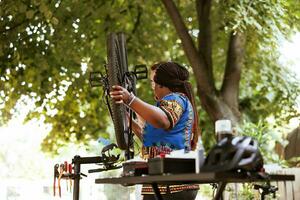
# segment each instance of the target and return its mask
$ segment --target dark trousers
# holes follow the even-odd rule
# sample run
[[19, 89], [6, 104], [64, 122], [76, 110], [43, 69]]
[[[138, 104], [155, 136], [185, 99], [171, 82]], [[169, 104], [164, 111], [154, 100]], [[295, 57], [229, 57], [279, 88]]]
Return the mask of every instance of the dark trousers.
[[[170, 193], [162, 194], [163, 200], [194, 200], [196, 198], [198, 191], [199, 190], [187, 190], [183, 191], [174, 193]], [[156, 200], [154, 193], [152, 196], [152, 194], [150, 195], [143, 195], [143, 200]]]

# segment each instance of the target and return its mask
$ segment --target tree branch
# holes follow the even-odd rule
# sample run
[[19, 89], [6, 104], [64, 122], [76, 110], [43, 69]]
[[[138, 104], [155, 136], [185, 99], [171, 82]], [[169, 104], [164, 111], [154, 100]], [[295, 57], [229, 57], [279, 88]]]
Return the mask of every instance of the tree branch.
[[215, 92], [215, 88], [213, 83], [212, 85], [212, 80], [209, 80], [208, 72], [204, 58], [200, 55], [195, 46], [191, 37], [188, 32], [188, 30], [184, 23], [176, 6], [173, 1], [174, 0], [162, 0], [163, 3], [174, 25], [178, 35], [182, 42], [183, 48], [184, 51], [192, 67], [196, 77], [197, 77], [197, 86], [198, 92], [199, 94], [203, 93], [207, 94], [211, 94]]
[[[245, 40], [246, 38], [244, 33], [239, 32], [235, 34], [232, 32], [230, 36], [228, 49], [227, 54], [227, 58], [225, 70], [222, 87], [221, 90], [221, 94], [225, 101], [231, 108], [235, 108], [238, 109], [239, 84], [240, 79], [241, 75], [241, 70], [243, 65], [244, 57]], [[236, 110], [237, 114], [239, 114], [239, 110]]]
[[135, 33], [137, 29], [140, 24], [140, 20], [142, 15], [142, 11], [141, 6], [138, 6], [137, 9], [137, 15], [136, 20], [134, 24], [133, 31], [132, 29], [132, 34], [134, 34]]
[[213, 72], [212, 67], [213, 69], [212, 62], [212, 52], [211, 25], [210, 16], [211, 4], [211, 0], [196, 0], [196, 7], [198, 22], [199, 27], [198, 40], [198, 46], [200, 54], [204, 57], [204, 61], [205, 61], [208, 73], [209, 79], [214, 81], [213, 76]]
[[142, 14], [142, 10], [141, 6], [137, 6], [137, 11], [136, 22], [135, 20], [134, 25], [130, 35], [127, 40], [128, 43], [132, 38], [132, 36], [136, 31], [139, 26], [141, 21], [140, 22]]

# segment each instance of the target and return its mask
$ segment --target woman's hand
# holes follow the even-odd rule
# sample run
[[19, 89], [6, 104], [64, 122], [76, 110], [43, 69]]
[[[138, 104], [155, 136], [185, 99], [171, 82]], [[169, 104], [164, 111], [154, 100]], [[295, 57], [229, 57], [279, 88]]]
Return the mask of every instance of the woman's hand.
[[112, 85], [112, 91], [110, 93], [111, 98], [115, 100], [115, 103], [119, 104], [123, 103], [128, 104], [130, 101], [132, 97], [132, 96], [128, 91], [127, 89], [123, 88], [123, 87], [118, 85], [114, 85], [113, 87]]

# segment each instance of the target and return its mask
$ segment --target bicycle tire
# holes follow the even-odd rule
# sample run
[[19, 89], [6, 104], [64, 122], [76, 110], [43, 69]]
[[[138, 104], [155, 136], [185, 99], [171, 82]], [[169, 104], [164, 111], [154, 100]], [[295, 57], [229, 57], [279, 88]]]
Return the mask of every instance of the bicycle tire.
[[[107, 44], [107, 51], [108, 69], [107, 71], [108, 75], [108, 79], [109, 89], [111, 90], [113, 85], [120, 85], [126, 88], [126, 84], [125, 75], [128, 71], [128, 66], [126, 45], [125, 36], [123, 33], [112, 33], [108, 35]], [[112, 119], [114, 126], [116, 141], [119, 148], [123, 150], [126, 150], [129, 144], [128, 137], [128, 121], [126, 115], [126, 107], [122, 104], [116, 104], [111, 98], [109, 102], [110, 104], [112, 113], [111, 114]]]

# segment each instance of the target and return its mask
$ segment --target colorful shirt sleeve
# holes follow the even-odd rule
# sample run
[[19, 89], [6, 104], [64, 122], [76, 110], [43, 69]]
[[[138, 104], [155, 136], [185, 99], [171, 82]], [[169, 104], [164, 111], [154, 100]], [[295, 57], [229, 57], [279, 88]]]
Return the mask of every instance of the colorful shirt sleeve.
[[159, 106], [166, 114], [170, 122], [170, 126], [169, 129], [172, 129], [176, 124], [180, 118], [184, 110], [182, 105], [183, 103], [180, 97], [172, 96], [168, 96], [168, 97], [161, 100]]

